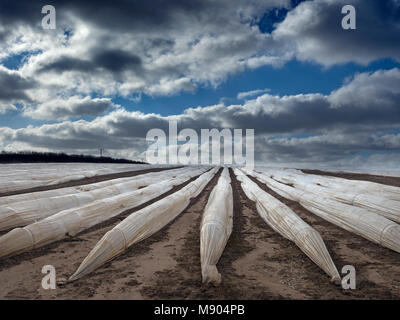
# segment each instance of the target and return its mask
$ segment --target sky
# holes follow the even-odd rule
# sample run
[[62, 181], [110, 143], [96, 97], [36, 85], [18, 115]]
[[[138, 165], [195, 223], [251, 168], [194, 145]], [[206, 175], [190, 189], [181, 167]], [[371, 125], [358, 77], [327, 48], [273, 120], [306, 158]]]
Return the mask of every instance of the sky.
[[[104, 147], [106, 155], [141, 160], [150, 143], [145, 138], [149, 130], [159, 128], [168, 132], [168, 120], [177, 120], [179, 129], [255, 129], [255, 162], [262, 165], [318, 168], [400, 170], [400, 0], [249, 0], [169, 0], [59, 1], [1, 0], [0, 5], [0, 150], [9, 151], [25, 150], [96, 154]], [[342, 7], [349, 4], [356, 8], [356, 30], [342, 28]], [[49, 4], [56, 8], [56, 29], [42, 28], [42, 7]]]

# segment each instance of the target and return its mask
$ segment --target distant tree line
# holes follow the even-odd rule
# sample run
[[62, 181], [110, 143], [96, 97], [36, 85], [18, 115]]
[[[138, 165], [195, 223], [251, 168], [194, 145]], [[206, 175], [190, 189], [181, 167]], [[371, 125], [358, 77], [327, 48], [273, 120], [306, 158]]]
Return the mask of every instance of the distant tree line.
[[8, 152], [2, 151], [0, 154], [0, 163], [10, 163], [21, 162], [25, 163], [38, 162], [75, 162], [98, 163], [123, 163], [140, 164], [144, 164], [145, 162], [129, 160], [127, 159], [117, 159], [109, 157], [103, 157], [105, 156], [98, 157], [90, 155], [74, 155], [69, 155], [65, 153], [41, 152], [28, 151], [14, 152]]

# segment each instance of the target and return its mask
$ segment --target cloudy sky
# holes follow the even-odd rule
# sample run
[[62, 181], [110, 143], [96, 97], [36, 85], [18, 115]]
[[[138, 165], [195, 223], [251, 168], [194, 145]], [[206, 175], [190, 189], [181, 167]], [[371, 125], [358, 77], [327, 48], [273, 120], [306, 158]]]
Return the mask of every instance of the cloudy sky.
[[[152, 128], [168, 129], [168, 120], [178, 120], [178, 129], [225, 128], [255, 129], [255, 161], [265, 164], [301, 167], [372, 168], [384, 169], [399, 168], [400, 157], [400, 0], [394, 0], [249, 0], [164, 0], [65, 1], [1, 0], [0, 6], [0, 150], [47, 150], [74, 153], [98, 154], [99, 148], [105, 148], [107, 155], [136, 159], [142, 157], [148, 145], [145, 140], [146, 134]], [[356, 30], [343, 30], [341, 7], [351, 3], [356, 9]], [[56, 30], [42, 29], [42, 5], [51, 4], [56, 8]]]

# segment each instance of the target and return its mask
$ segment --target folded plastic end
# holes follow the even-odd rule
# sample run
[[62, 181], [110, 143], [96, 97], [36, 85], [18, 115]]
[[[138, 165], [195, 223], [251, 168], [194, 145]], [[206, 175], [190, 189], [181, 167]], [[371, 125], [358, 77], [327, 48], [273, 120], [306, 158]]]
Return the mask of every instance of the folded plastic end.
[[112, 257], [112, 247], [105, 241], [100, 241], [84, 260], [81, 264], [77, 270], [68, 280], [68, 282], [72, 282], [79, 279], [95, 270], [107, 261]]
[[219, 286], [221, 282], [221, 275], [218, 271], [215, 265], [209, 265], [207, 266], [206, 266], [202, 273], [203, 283], [209, 283], [215, 286]]
[[104, 236], [96, 245], [89, 254], [83, 261], [75, 273], [69, 278], [68, 283], [79, 279], [95, 270], [101, 266], [108, 261], [112, 259], [120, 253], [126, 248], [125, 238], [122, 232], [117, 228], [115, 228], [110, 231], [104, 235]]
[[381, 235], [381, 245], [382, 245], [395, 251], [399, 253], [400, 253], [400, 226], [394, 223], [389, 226], [385, 228]]
[[341, 280], [340, 276], [332, 276], [330, 282], [337, 286], [340, 286], [341, 284]]

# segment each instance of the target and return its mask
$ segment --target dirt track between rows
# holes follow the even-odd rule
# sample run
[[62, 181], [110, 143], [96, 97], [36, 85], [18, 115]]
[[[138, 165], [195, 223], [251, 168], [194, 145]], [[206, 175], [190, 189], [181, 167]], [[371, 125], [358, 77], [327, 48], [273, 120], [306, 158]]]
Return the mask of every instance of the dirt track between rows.
[[[352, 264], [357, 270], [357, 290], [344, 291], [329, 282], [329, 277], [298, 249], [296, 245], [274, 232], [260, 217], [256, 211], [254, 203], [247, 198], [241, 189], [240, 185], [231, 172], [234, 195], [234, 219], [233, 232], [217, 267], [222, 275], [222, 285], [216, 288], [201, 283], [199, 230], [202, 213], [211, 191], [217, 180], [218, 174], [197, 198], [192, 200], [188, 208], [170, 224], [151, 237], [133, 246], [123, 254], [80, 280], [59, 286], [54, 290], [41, 289], [42, 267], [49, 264], [55, 266], [58, 281], [68, 278], [78, 267], [82, 261], [102, 236], [131, 212], [140, 208], [132, 209], [111, 220], [87, 230], [76, 237], [67, 239], [0, 261], [0, 299], [400, 299], [400, 255], [337, 227], [312, 214], [294, 202], [283, 199], [261, 184], [262, 188], [289, 206], [303, 219], [321, 233], [339, 271], [345, 265]], [[395, 182], [400, 184], [400, 177]]]

